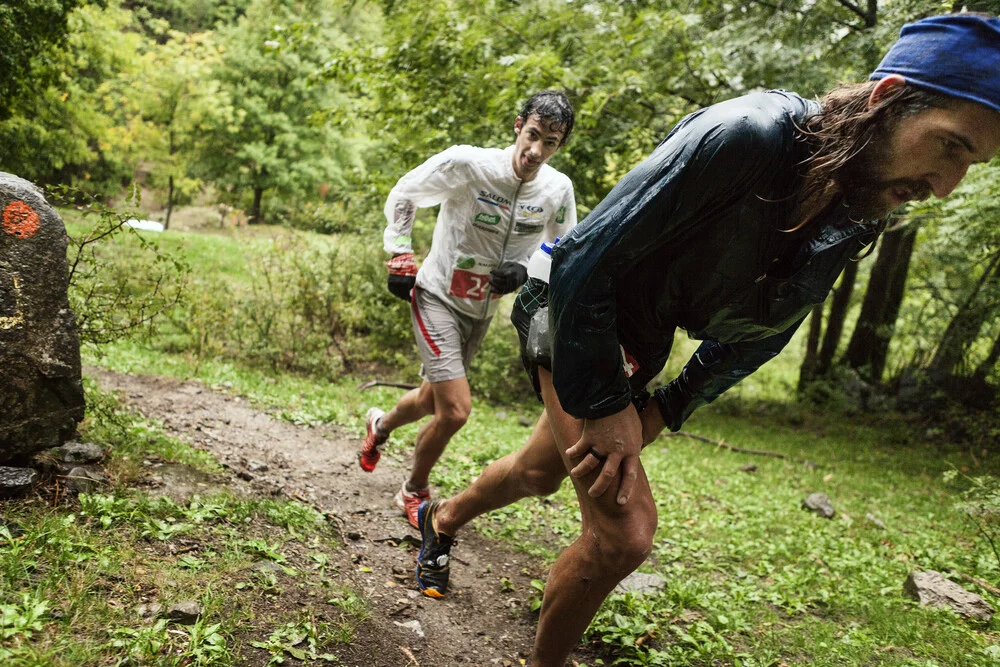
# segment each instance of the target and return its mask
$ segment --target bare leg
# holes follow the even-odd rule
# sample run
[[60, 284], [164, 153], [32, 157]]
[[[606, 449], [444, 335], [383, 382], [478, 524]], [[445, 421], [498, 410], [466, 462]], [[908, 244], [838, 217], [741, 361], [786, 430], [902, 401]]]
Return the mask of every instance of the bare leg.
[[380, 427], [388, 432], [421, 419], [434, 412], [434, 398], [430, 383], [425, 380], [420, 386], [407, 392], [399, 399], [394, 407], [381, 418]]
[[[510, 504], [524, 497], [548, 495], [556, 491], [568, 474], [556, 447], [547, 415], [544, 411], [523, 448], [489, 464], [472, 485], [454, 497], [441, 502], [434, 516], [436, 529], [451, 536], [464, 525], [477, 516]], [[566, 415], [569, 420], [576, 422], [573, 418]]]
[[[546, 585], [531, 663], [532, 667], [563, 667], [567, 656], [577, 643], [603, 601], [618, 583], [644, 561], [650, 552], [657, 519], [655, 504], [644, 472], [641, 468], [633, 495], [626, 506], [618, 506], [614, 493], [606, 493], [597, 499], [588, 497], [587, 491], [597, 475], [596, 471], [585, 479], [573, 480], [581, 507], [582, 535], [560, 555], [550, 571]], [[580, 435], [580, 423], [562, 410], [548, 374], [541, 384], [546, 410], [550, 417], [557, 447], [567, 471], [578, 463], [565, 456], [565, 450], [576, 443]], [[619, 488], [617, 478], [610, 488]]]
[[471, 410], [471, 393], [467, 379], [463, 377], [452, 380], [434, 383], [424, 382], [417, 388], [406, 393], [389, 413], [382, 417], [379, 427], [388, 431], [418, 420], [430, 413], [434, 416], [418, 431], [413, 465], [409, 481], [409, 488], [423, 488], [427, 486], [430, 472], [452, 437], [466, 422]]

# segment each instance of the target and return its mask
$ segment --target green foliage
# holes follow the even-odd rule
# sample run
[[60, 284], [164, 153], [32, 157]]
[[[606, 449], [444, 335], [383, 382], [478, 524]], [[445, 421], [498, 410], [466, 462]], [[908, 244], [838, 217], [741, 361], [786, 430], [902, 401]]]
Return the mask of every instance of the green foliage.
[[[254, 0], [239, 21], [220, 30], [219, 43], [221, 55], [210, 76], [218, 85], [213, 115], [205, 119], [197, 169], [218, 186], [239, 193], [250, 191], [253, 195], [251, 217], [262, 222], [261, 193], [273, 190], [283, 195], [301, 195], [340, 183], [343, 163], [351, 161], [346, 145], [327, 123], [323, 113], [337, 100], [330, 84], [312, 81], [310, 76], [328, 57], [328, 42], [336, 38], [335, 20], [338, 13], [322, 2], [293, 3], [286, 0]], [[302, 21], [302, 15], [311, 17], [308, 23]]]
[[[19, 643], [31, 638], [33, 634], [43, 630], [42, 621], [50, 607], [50, 602], [30, 593], [23, 593], [19, 603], [11, 604], [0, 604], [0, 659], [8, 660], [12, 658]], [[6, 539], [11, 540], [8, 532]]]
[[161, 250], [159, 246], [125, 223], [135, 216], [134, 209], [121, 211], [106, 206], [75, 189], [59, 186], [49, 189], [57, 199], [81, 199], [87, 203], [78, 208], [88, 225], [81, 233], [69, 236], [69, 301], [74, 313], [81, 343], [101, 345], [148, 330], [163, 313], [177, 305], [181, 300], [188, 268], [184, 261]]
[[331, 654], [318, 652], [319, 646], [325, 642], [324, 633], [325, 629], [324, 624], [318, 624], [310, 618], [295, 622], [290, 622], [274, 630], [266, 642], [252, 642], [253, 646], [268, 650], [271, 655], [267, 665], [283, 664], [286, 660], [285, 653], [297, 660], [318, 660], [329, 663], [339, 662], [337, 658]]
[[49, 75], [46, 65], [56, 49], [64, 45], [67, 31], [68, 15], [82, 0], [19, 0], [0, 4], [0, 34], [4, 35], [0, 43], [0, 70], [3, 74], [0, 78], [0, 121], [8, 118], [11, 113], [11, 101], [24, 94], [23, 89], [28, 88], [31, 80]]
[[[957, 509], [964, 513], [974, 528], [977, 536], [983, 538], [996, 561], [996, 565], [1000, 570], [1000, 478], [990, 475], [984, 475], [973, 477], [962, 475], [967, 486], [961, 492], [961, 502], [956, 505]], [[945, 472], [943, 478], [946, 483], [954, 484], [961, 473], [954, 469]]]
[[[127, 128], [119, 125], [115, 110], [121, 108], [116, 100], [105, 95], [105, 84], [134, 67], [134, 55], [140, 48], [142, 37], [128, 29], [133, 25], [133, 16], [112, 0], [106, 8], [86, 3], [68, 15], [67, 48], [56, 55], [45, 67], [53, 71], [52, 76], [40, 78], [37, 86], [30, 87], [31, 94], [23, 94], [12, 101], [10, 118], [0, 122], [0, 168], [35, 182], [45, 184], [77, 185], [89, 192], [102, 195], [118, 195], [123, 182], [131, 180], [132, 168], [122, 160], [127, 152], [119, 149], [132, 138]], [[54, 1], [43, 4], [57, 6], [62, 3]]]

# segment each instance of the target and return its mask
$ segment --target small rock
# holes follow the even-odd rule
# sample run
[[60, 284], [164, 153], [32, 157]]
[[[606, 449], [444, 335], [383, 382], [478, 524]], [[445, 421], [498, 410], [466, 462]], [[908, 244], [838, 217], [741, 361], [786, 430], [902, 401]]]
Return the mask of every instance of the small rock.
[[836, 513], [831, 500], [826, 494], [820, 493], [812, 493], [802, 501], [802, 508], [812, 511], [823, 518], [832, 519]]
[[251, 566], [254, 571], [265, 573], [282, 571], [282, 567], [278, 564], [269, 560], [261, 560], [256, 562]]
[[930, 570], [921, 572], [911, 572], [903, 586], [904, 595], [919, 601], [921, 606], [950, 607], [961, 616], [988, 623], [992, 618], [995, 610], [980, 596], [970, 592], [957, 584], [945, 578], [940, 572]]
[[254, 476], [247, 471], [241, 470], [236, 473], [237, 477], [246, 481], [254, 481]]
[[267, 464], [262, 462], [251, 460], [248, 464], [248, 470], [251, 472], [266, 472], [269, 468]]
[[183, 625], [191, 625], [196, 623], [202, 612], [200, 605], [197, 601], [189, 600], [176, 603], [167, 610], [165, 617], [170, 620]]
[[79, 466], [71, 469], [66, 476], [67, 480], [67, 488], [71, 491], [77, 493], [89, 493], [95, 490], [98, 486], [106, 481], [104, 475], [97, 471], [85, 466]]
[[145, 603], [139, 605], [135, 608], [136, 614], [141, 618], [145, 618], [157, 616], [162, 612], [162, 605], [155, 603]]
[[885, 523], [871, 513], [866, 513], [866, 519], [877, 527], [882, 530], [887, 530]]
[[626, 593], [630, 592], [639, 594], [654, 593], [664, 589], [666, 585], [666, 581], [663, 577], [653, 574], [637, 572], [632, 572], [616, 586], [615, 593]]
[[360, 540], [362, 537], [361, 533], [356, 531], [350, 531], [346, 533], [346, 537], [351, 540], [354, 541]]
[[18, 524], [12, 521], [0, 517], [0, 527], [6, 528], [12, 538], [18, 537], [24, 534], [24, 529]]
[[758, 472], [758, 466], [754, 464], [748, 464], [741, 466], [740, 471], [747, 473], [753, 473]]
[[393, 621], [397, 626], [408, 629], [421, 638], [425, 637], [422, 627], [419, 621], [415, 620], [412, 620], [404, 622]]
[[9, 497], [17, 495], [29, 489], [37, 480], [38, 474], [34, 469], [27, 468], [0, 466], [0, 497]]
[[502, 421], [507, 419], [508, 418], [508, 414], [506, 411], [500, 410], [495, 413], [495, 415], [496, 419]]
[[526, 427], [530, 427], [534, 425], [533, 420], [526, 416], [521, 415], [518, 419], [518, 423], [522, 426]]
[[95, 463], [103, 459], [105, 455], [104, 449], [95, 444], [72, 441], [61, 446], [50, 449], [48, 453], [55, 458], [65, 463], [76, 464], [80, 464]]

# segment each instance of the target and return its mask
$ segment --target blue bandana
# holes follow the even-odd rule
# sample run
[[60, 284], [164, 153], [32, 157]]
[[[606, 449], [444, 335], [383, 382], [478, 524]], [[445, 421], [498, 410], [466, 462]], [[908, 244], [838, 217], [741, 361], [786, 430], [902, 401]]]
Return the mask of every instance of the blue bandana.
[[899, 39], [890, 49], [879, 66], [869, 78], [873, 80], [884, 78], [891, 74], [900, 74], [910, 84], [981, 104], [1000, 112], [1000, 19], [962, 14], [929, 17], [906, 25], [902, 28]]

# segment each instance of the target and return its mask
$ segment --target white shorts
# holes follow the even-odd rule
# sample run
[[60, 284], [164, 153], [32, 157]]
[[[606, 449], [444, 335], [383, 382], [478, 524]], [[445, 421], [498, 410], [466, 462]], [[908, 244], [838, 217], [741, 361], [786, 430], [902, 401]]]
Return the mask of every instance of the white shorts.
[[436, 383], [466, 377], [469, 364], [482, 343], [492, 318], [476, 319], [457, 313], [447, 306], [441, 299], [422, 288], [416, 287], [412, 291], [411, 318], [418, 350], [423, 363], [420, 373], [421, 377], [431, 383]]

